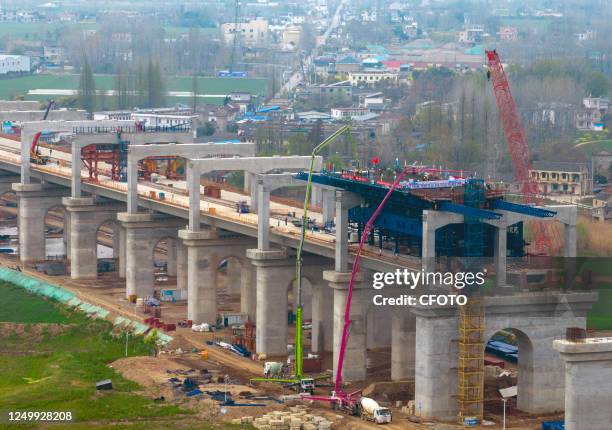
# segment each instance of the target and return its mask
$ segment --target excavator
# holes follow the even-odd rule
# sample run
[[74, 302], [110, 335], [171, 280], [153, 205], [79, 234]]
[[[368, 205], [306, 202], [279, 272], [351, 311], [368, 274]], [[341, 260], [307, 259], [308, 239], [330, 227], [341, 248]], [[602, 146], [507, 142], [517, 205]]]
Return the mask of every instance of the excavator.
[[[46, 165], [49, 161], [49, 156], [41, 156], [39, 148], [39, 141], [43, 131], [40, 131], [35, 134], [31, 144], [30, 151], [30, 162], [36, 164], [41, 165]], [[54, 100], [49, 100], [48, 104], [43, 117], [43, 121], [47, 119], [50, 110], [54, 104]]]

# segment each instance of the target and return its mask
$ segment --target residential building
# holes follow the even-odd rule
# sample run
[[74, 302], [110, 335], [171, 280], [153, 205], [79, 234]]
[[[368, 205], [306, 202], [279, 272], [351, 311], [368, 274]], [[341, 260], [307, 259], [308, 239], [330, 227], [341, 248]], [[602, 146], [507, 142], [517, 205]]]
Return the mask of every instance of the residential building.
[[325, 75], [335, 70], [335, 66], [336, 62], [335, 58], [331, 57], [316, 57], [312, 63], [317, 74]]
[[598, 152], [592, 156], [593, 162], [594, 173], [607, 177], [609, 181], [612, 181], [612, 174], [611, 176], [610, 171], [612, 164], [612, 151], [604, 150]]
[[296, 118], [301, 121], [306, 122], [315, 122], [319, 120], [324, 121], [330, 121], [332, 118], [330, 114], [316, 111], [308, 111], [304, 112], [296, 113]]
[[335, 67], [335, 71], [338, 73], [347, 73], [356, 72], [360, 70], [361, 66], [361, 62], [355, 58], [351, 56], [347, 56], [336, 62]]
[[289, 45], [293, 47], [299, 46], [301, 38], [302, 30], [302, 26], [290, 26], [283, 29], [281, 35], [281, 40], [283, 45]]
[[587, 30], [585, 31], [576, 35], [579, 41], [586, 41], [594, 39], [595, 35], [595, 31], [591, 30]]
[[44, 60], [47, 64], [60, 65], [63, 61], [63, 49], [58, 46], [49, 46], [45, 45], [43, 48], [43, 56]]
[[482, 42], [485, 34], [484, 29], [484, 25], [476, 24], [464, 24], [464, 30], [460, 31], [458, 35], [458, 42], [466, 44], [478, 43]]
[[354, 119], [354, 117], [358, 117], [366, 115], [371, 113], [369, 109], [364, 107], [347, 107], [349, 108], [341, 107], [336, 107], [331, 109], [331, 115], [332, 119], [341, 121]]
[[267, 19], [258, 18], [242, 23], [226, 23], [221, 25], [222, 34], [226, 43], [232, 43], [235, 37], [238, 36], [240, 42], [249, 46], [259, 46], [264, 45], [268, 42], [269, 26]]
[[10, 73], [30, 73], [30, 57], [21, 55], [0, 55], [0, 75], [6, 75]]
[[374, 10], [366, 10], [361, 13], [361, 21], [364, 22], [376, 22], [377, 20], [377, 12]]
[[366, 108], [372, 111], [379, 111], [384, 109], [384, 102], [385, 104], [384, 96], [382, 92], [375, 92], [377, 93], [364, 94], [359, 96], [360, 107]]
[[168, 114], [144, 113], [137, 112], [131, 114], [131, 119], [135, 120], [146, 127], [179, 127], [184, 126], [191, 129], [192, 122], [198, 119], [197, 115]]
[[610, 185], [594, 196], [592, 205], [593, 207], [592, 216], [600, 221], [612, 220], [612, 187]]
[[395, 83], [398, 78], [398, 74], [387, 70], [372, 70], [368, 71], [364, 71], [356, 72], [349, 73], [349, 80], [351, 85], [355, 86], [372, 85], [380, 82], [384, 80]]
[[541, 161], [534, 163], [530, 172], [530, 176], [537, 184], [539, 193], [543, 195], [565, 195], [582, 196], [587, 195], [592, 192], [591, 181], [590, 175], [586, 163], [568, 162], [551, 162]]
[[309, 91], [314, 95], [323, 95], [330, 96], [339, 95], [344, 96], [350, 98], [352, 95], [352, 91], [353, 87], [351, 86], [349, 81], [343, 81], [330, 84], [319, 84], [313, 85], [309, 87]]
[[215, 123], [218, 130], [225, 130], [228, 124], [236, 120], [236, 115], [240, 112], [240, 108], [238, 105], [229, 104], [221, 106], [215, 105], [206, 105], [198, 106], [197, 109], [201, 123], [210, 122]]
[[583, 105], [582, 109], [578, 110], [576, 114], [576, 128], [580, 130], [603, 131], [605, 127], [605, 116], [609, 111], [609, 99], [605, 98], [597, 98], [589, 97], [583, 99]]
[[518, 39], [518, 31], [517, 27], [507, 26], [501, 26], [498, 33], [500, 39], [504, 41], [517, 41]]

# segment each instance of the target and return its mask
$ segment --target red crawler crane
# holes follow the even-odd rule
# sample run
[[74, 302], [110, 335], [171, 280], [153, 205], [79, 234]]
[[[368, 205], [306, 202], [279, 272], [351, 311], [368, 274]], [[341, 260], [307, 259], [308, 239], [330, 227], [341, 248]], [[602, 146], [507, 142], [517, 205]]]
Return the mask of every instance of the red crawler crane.
[[[492, 84], [509, 150], [516, 179], [520, 183], [522, 196], [526, 203], [536, 203], [538, 191], [537, 183], [530, 177], [531, 163], [530, 154], [525, 135], [507, 77], [499, 56], [496, 50], [485, 51], [489, 68], [488, 76]], [[554, 251], [550, 233], [547, 229], [545, 224], [540, 222], [531, 222], [530, 226], [534, 239], [537, 252]]]

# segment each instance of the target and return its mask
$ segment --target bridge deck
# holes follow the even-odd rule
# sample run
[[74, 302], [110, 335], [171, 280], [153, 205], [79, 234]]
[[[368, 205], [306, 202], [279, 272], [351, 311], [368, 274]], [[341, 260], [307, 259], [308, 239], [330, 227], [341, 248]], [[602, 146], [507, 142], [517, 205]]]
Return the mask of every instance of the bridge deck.
[[[200, 207], [203, 218], [216, 219], [231, 222], [223, 224], [223, 228], [240, 233], [257, 236], [258, 215], [254, 213], [240, 214], [236, 212], [235, 203], [245, 199], [250, 205], [250, 196], [222, 189], [220, 199], [203, 197]], [[189, 204], [185, 181], [173, 181], [164, 179], [158, 184], [150, 182], [139, 181], [138, 185], [139, 203], [148, 203], [148, 207], [154, 206], [157, 211], [174, 215], [187, 219], [187, 211]], [[270, 236], [271, 241], [286, 246], [298, 241], [301, 229], [288, 222], [286, 226], [282, 214], [295, 212], [297, 218], [301, 218], [303, 211], [293, 206], [271, 201]], [[71, 178], [70, 154], [57, 150], [53, 151], [40, 147], [41, 155], [50, 156], [50, 163], [46, 165], [32, 165], [32, 171], [41, 173], [48, 182], [63, 185]], [[421, 266], [420, 258], [413, 256], [394, 256], [391, 251], [383, 250], [381, 254], [378, 248], [371, 245], [364, 256], [364, 267], [376, 270], [385, 270], [398, 267], [420, 270]], [[315, 254], [332, 257], [335, 244], [335, 235], [322, 231], [307, 231], [307, 245], [306, 250]], [[112, 180], [106, 173], [103, 163], [98, 181], [92, 183], [88, 178], [88, 172], [84, 168], [80, 173], [84, 183], [114, 191], [122, 196], [120, 200], [125, 201], [127, 197], [127, 184]], [[3, 165], [15, 167], [21, 164], [20, 142], [0, 137], [0, 169]], [[322, 215], [311, 211], [310, 217], [322, 224]], [[164, 200], [159, 200], [159, 192], [163, 192], [165, 196]], [[176, 210], [168, 211], [169, 208], [184, 209], [184, 213]], [[243, 226], [235, 231], [231, 226]], [[153, 191], [156, 197], [150, 196]], [[61, 177], [64, 181], [57, 181]]]

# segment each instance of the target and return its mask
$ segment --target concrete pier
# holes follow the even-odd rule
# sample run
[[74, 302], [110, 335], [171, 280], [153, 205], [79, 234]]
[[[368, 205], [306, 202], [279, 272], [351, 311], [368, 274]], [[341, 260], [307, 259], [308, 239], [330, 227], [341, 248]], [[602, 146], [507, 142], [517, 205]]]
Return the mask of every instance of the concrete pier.
[[176, 265], [177, 289], [179, 290], [188, 291], [188, 253], [187, 248], [184, 244], [181, 239], [177, 239], [176, 248]]
[[178, 234], [187, 250], [187, 279], [188, 301], [188, 318], [197, 324], [206, 323], [215, 324], [217, 316], [217, 277], [219, 264], [223, 259], [234, 258], [239, 260], [241, 266], [248, 264], [245, 257], [247, 248], [254, 246], [254, 240], [250, 238], [224, 237], [216, 228], [204, 228], [198, 231], [180, 230]]
[[108, 221], [114, 221], [117, 213], [126, 209], [124, 204], [115, 203], [100, 205], [95, 202], [93, 197], [84, 197], [78, 198], [66, 197], [61, 200], [69, 214], [70, 224], [70, 246], [67, 251], [70, 256], [71, 278], [76, 279], [97, 278], [97, 233], [100, 226]]
[[167, 275], [170, 276], [177, 276], [177, 239], [171, 238], [166, 239]]
[[126, 296], [135, 295], [139, 297], [147, 297], [153, 295], [154, 280], [153, 259], [154, 248], [159, 240], [170, 237], [176, 237], [179, 226], [185, 223], [180, 219], [154, 215], [149, 213], [124, 213], [118, 213], [117, 218], [121, 223], [126, 232]]
[[[562, 336], [567, 327], [586, 327], [586, 314], [597, 298], [597, 293], [582, 292], [566, 294], [557, 293], [527, 294], [499, 297], [487, 297], [485, 304], [485, 341], [501, 330], [510, 330], [517, 335], [519, 352], [518, 371], [518, 390], [517, 405], [520, 410], [534, 414], [550, 413], [563, 409], [564, 399], [563, 371], [560, 360], [552, 347], [553, 340]], [[435, 417], [441, 419], [455, 419], [457, 414], [457, 356], [458, 323], [457, 308], [449, 306], [417, 306], [412, 309], [416, 315], [416, 342], [415, 399], [424, 417]]]
[[19, 249], [20, 262], [24, 263], [45, 260], [45, 217], [48, 210], [53, 207], [61, 205], [63, 197], [68, 194], [68, 190], [55, 187], [43, 186], [43, 184], [30, 183], [30, 184], [15, 183], [11, 186], [17, 195], [18, 205]]
[[247, 314], [250, 321], [256, 322], [257, 297], [256, 284], [256, 269], [248, 260], [241, 266], [240, 279], [240, 286], [241, 312]]
[[396, 310], [392, 316], [391, 341], [391, 379], [395, 381], [410, 380], [414, 379], [415, 371], [416, 339], [416, 319], [415, 315], [407, 311], [403, 311]]
[[[365, 312], [367, 308], [364, 288], [362, 284], [363, 278], [362, 274], [358, 274], [356, 287], [353, 292], [350, 318], [352, 322], [350, 329], [350, 336], [345, 355], [342, 380], [346, 382], [353, 381], [360, 381], [366, 379], [366, 364], [367, 358]], [[338, 359], [340, 351], [342, 333], [344, 325], [344, 317], [348, 292], [348, 286], [351, 274], [347, 272], [325, 271], [323, 276], [333, 291], [333, 349], [334, 377], [336, 376]]]
[[609, 430], [612, 423], [612, 371], [612, 338], [600, 338], [598, 339], [587, 339], [583, 342], [574, 342], [563, 340], [554, 340], [554, 348], [559, 354], [565, 365], [565, 430]]
[[348, 210], [361, 204], [362, 200], [359, 196], [349, 192], [339, 190], [335, 192], [336, 216], [336, 233], [335, 256], [335, 272], [345, 272], [349, 270], [348, 235], [348, 224], [349, 220], [348, 215]]
[[312, 337], [311, 346], [312, 352], [318, 353], [333, 350], [334, 330], [334, 322], [332, 317], [334, 309], [333, 295], [333, 291], [328, 285], [318, 284], [313, 285], [312, 308]]
[[118, 222], [119, 245], [119, 256], [118, 254], [119, 262], [119, 277], [125, 280], [126, 274], [126, 231], [124, 227]]
[[185, 230], [179, 231], [179, 235], [187, 249], [187, 275], [188, 297], [188, 318], [196, 324], [206, 323], [215, 325], [217, 314], [217, 269], [219, 261], [218, 256], [213, 249], [214, 245], [219, 243], [216, 229], [206, 229], [196, 232]]
[[287, 291], [294, 274], [294, 259], [288, 258], [286, 250], [276, 250], [264, 251], [256, 249], [248, 249], [247, 256], [256, 268], [256, 295], [257, 299], [256, 316], [257, 323], [256, 330], [256, 353], [264, 353], [270, 356], [283, 356], [287, 354], [288, 333], [288, 321], [287, 317], [288, 307]]

